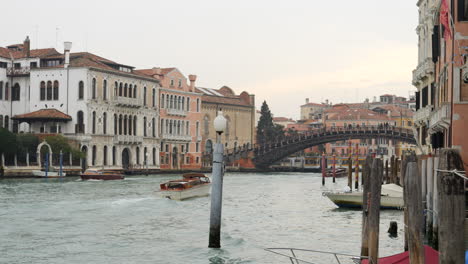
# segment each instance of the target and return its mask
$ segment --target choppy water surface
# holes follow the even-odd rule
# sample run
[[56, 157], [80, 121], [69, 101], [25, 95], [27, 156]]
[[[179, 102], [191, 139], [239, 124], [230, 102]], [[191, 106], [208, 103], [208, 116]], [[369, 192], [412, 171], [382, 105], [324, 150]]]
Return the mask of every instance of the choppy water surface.
[[[206, 197], [179, 202], [161, 198], [156, 193], [161, 182], [179, 177], [175, 175], [133, 176], [121, 181], [82, 181], [77, 178], [55, 179], [0, 179], [0, 263], [199, 263], [290, 263], [288, 259], [263, 251], [269, 247], [291, 247], [359, 254], [362, 215], [360, 211], [337, 209], [321, 192], [330, 189], [341, 189], [346, 183], [346, 179], [339, 179], [335, 185], [329, 179], [325, 189], [321, 185], [320, 174], [305, 173], [245, 174], [229, 173], [224, 177], [222, 232], [222, 249], [208, 249], [209, 212], [210, 198]], [[402, 211], [382, 211], [381, 216], [380, 236], [381, 256], [400, 252], [403, 246], [402, 229]], [[386, 231], [391, 220], [397, 221], [400, 230], [398, 239], [389, 238]], [[299, 256], [322, 263], [334, 263], [332, 259], [326, 256], [303, 254]]]

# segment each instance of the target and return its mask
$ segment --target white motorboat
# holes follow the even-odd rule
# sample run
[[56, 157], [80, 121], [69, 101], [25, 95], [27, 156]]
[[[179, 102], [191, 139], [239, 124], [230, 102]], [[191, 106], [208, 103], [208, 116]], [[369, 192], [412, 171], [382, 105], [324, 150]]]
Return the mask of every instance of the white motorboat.
[[[381, 202], [380, 209], [402, 209], [404, 205], [403, 198], [403, 187], [393, 184], [382, 184], [381, 198]], [[326, 192], [322, 194], [327, 197], [335, 204], [340, 207], [351, 208], [362, 208], [363, 199], [362, 196], [362, 192]]]
[[33, 170], [32, 173], [35, 177], [46, 178], [54, 178], [65, 177], [67, 173], [63, 172], [61, 177], [58, 171], [48, 171], [46, 176], [46, 171], [38, 170]]
[[167, 198], [175, 200], [182, 200], [195, 197], [199, 197], [208, 196], [210, 192], [211, 183], [209, 178], [203, 174], [199, 173], [188, 173], [183, 175], [183, 179], [179, 180], [175, 180], [160, 184], [160, 192], [161, 196]]

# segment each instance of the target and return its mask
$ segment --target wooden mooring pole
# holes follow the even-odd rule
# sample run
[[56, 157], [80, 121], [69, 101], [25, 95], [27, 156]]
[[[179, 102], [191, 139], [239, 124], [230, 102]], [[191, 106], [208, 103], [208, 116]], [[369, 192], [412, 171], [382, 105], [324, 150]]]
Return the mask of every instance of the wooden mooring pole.
[[389, 163], [387, 158], [385, 161], [385, 176], [384, 180], [386, 184], [387, 183], [388, 185], [389, 181]]
[[350, 190], [351, 192], [353, 188], [352, 185], [352, 159], [350, 155], [348, 158], [348, 186]]
[[391, 156], [390, 165], [391, 172], [390, 179], [390, 183], [395, 183], [395, 157], [393, 155]]
[[443, 149], [440, 156], [439, 169], [437, 176], [437, 180], [438, 190], [437, 194], [438, 200], [438, 215], [439, 225], [438, 229], [439, 263], [458, 264], [465, 263], [464, 225], [465, 217], [465, 188], [464, 179], [451, 171], [464, 171], [463, 163], [458, 151], [451, 149]]
[[417, 162], [411, 161], [407, 163], [402, 160], [402, 167], [406, 167], [405, 174], [403, 175], [404, 183], [404, 195], [406, 204], [405, 211], [407, 211], [408, 219], [408, 224], [407, 228], [408, 232], [408, 245], [410, 260], [410, 264], [424, 264], [425, 262], [423, 239], [423, 207], [421, 194], [422, 184], [422, 180], [419, 173]]
[[371, 156], [367, 156], [364, 165], [363, 163], [362, 175], [363, 185], [362, 183], [363, 197], [363, 204], [362, 208], [363, 212], [362, 216], [362, 231], [361, 252], [361, 256], [369, 256], [369, 242], [368, 238], [369, 236], [368, 215], [369, 211], [368, 202], [369, 185], [370, 179], [369, 179], [371, 174], [372, 160]]
[[333, 176], [332, 174], [333, 178], [333, 183], [337, 182], [336, 181], [336, 156], [337, 155], [333, 154], [333, 170], [332, 168], [333, 172], [332, 170]]
[[426, 181], [427, 185], [426, 200], [426, 238], [428, 242], [429, 245], [433, 246], [433, 191], [433, 183], [434, 179], [433, 175], [434, 171], [433, 166], [433, 157], [429, 156], [427, 160], [426, 169], [427, 169], [426, 176], [427, 176]]
[[368, 201], [367, 201], [369, 210], [368, 217], [368, 229], [369, 251], [369, 255], [370, 263], [378, 263], [379, 239], [380, 210], [382, 178], [383, 176], [382, 164], [382, 160], [377, 158], [373, 162], [371, 171], [371, 175], [369, 178], [369, 182], [370, 186], [368, 196]]
[[325, 184], [326, 170], [325, 157], [325, 153], [323, 153], [322, 156], [321, 163], [322, 179], [322, 186], [326, 185]]
[[359, 145], [360, 144], [356, 143], [356, 148], [355, 152], [356, 156], [355, 161], [355, 189], [358, 190], [359, 188]]

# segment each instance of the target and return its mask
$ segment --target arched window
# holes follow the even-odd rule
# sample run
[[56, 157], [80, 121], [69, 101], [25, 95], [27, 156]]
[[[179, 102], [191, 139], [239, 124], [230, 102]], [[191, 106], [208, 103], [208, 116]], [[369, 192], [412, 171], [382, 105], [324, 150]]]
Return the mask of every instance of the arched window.
[[79, 82], [78, 91], [78, 99], [81, 100], [84, 98], [84, 82], [82, 81]]
[[164, 119], [161, 119], [160, 126], [160, 133], [161, 135], [164, 134]]
[[156, 137], [156, 127], [155, 118], [152, 118], [152, 136], [155, 137]]
[[123, 85], [121, 82], [119, 85], [119, 96], [122, 96], [123, 90]]
[[173, 122], [171, 119], [169, 122], [169, 134], [171, 134], [172, 136], [173, 130]]
[[112, 165], [116, 165], [116, 148], [114, 145], [112, 148]]
[[107, 100], [107, 80], [103, 80], [103, 88], [102, 92], [103, 96], [103, 100]]
[[130, 83], [128, 93], [128, 97], [130, 98], [134, 97], [132, 95], [133, 85], [131, 84]]
[[3, 128], [3, 115], [0, 115], [0, 128]]
[[104, 146], [103, 153], [103, 165], [107, 165], [107, 161], [108, 157], [107, 159], [108, 150], [107, 146]]
[[118, 115], [114, 114], [114, 135], [118, 135], [118, 121], [117, 116]]
[[95, 145], [92, 147], [92, 165], [95, 166], [96, 164], [97, 149]]
[[5, 89], [5, 100], [9, 100], [9, 84], [10, 83], [6, 82]]
[[129, 116], [128, 125], [128, 133], [129, 135], [133, 135], [132, 132], [133, 128], [132, 130], [133, 123], [132, 120], [132, 116]]
[[144, 87], [143, 96], [143, 103], [145, 107], [146, 105], [147, 89], [148, 88]]
[[169, 127], [170, 125], [169, 120], [166, 120], [165, 125], [165, 134], [168, 134], [169, 132]]
[[152, 161], [153, 165], [156, 165], [156, 148], [153, 148], [152, 153], [152, 157], [153, 163]]
[[53, 100], [59, 100], [59, 82], [56, 80], [55, 79], [53, 86]]
[[166, 108], [170, 108], [170, 102], [169, 104], [170, 98], [170, 96], [168, 95], [166, 95]]
[[197, 120], [196, 125], [196, 135], [198, 138], [199, 134], [199, 123]]
[[147, 136], [146, 125], [146, 117], [144, 117], [143, 120], [143, 133], [145, 137]]
[[187, 111], [190, 111], [190, 99], [191, 98], [187, 97]]
[[123, 134], [126, 135], [127, 135], [127, 121], [128, 123], [127, 115], [124, 115], [123, 122], [123, 130], [124, 130]]
[[165, 96], [163, 93], [161, 96], [161, 103], [160, 104], [161, 108], [164, 108], [164, 104]]
[[118, 94], [118, 82], [115, 82], [114, 85], [115, 86], [114, 89], [114, 96], [115, 98]]
[[148, 155], [147, 151], [147, 147], [144, 147], [144, 155], [143, 153], [144, 157], [144, 164], [147, 165], [148, 165], [148, 161], [147, 157]]
[[206, 116], [204, 118], [204, 135], [207, 136], [209, 135], [209, 118], [210, 117]]
[[46, 85], [44, 81], [43, 80], [40, 84], [40, 99], [41, 101], [45, 100], [46, 89]]
[[84, 125], [84, 116], [83, 111], [78, 111], [77, 114], [77, 120], [76, 129], [76, 133], [83, 133], [85, 132]]
[[[0, 100], [3, 100], [3, 81], [0, 81]], [[3, 120], [2, 121], [3, 123]]]
[[107, 114], [105, 111], [103, 114], [103, 122], [102, 120], [103, 124], [103, 134], [107, 134]]
[[49, 81], [47, 83], [46, 95], [46, 99], [48, 100], [52, 100], [52, 83], [53, 82]]
[[205, 146], [205, 151], [208, 153], [212, 153], [213, 149], [213, 145], [211, 140], [207, 140]]
[[140, 164], [140, 151], [139, 147], [136, 147], [136, 164]]
[[180, 110], [181, 110], [181, 98], [179, 95], [177, 98], [177, 109]]
[[96, 99], [96, 80], [94, 77], [92, 80], [92, 99]]
[[180, 121], [177, 121], [177, 135], [180, 135], [181, 133], [181, 126]]
[[134, 85], [134, 89], [133, 96], [135, 98], [137, 98], [137, 85]]
[[186, 123], [186, 132], [188, 136], [189, 134], [189, 128], [190, 124], [188, 120]]
[[122, 135], [122, 115], [119, 115], [119, 135]]
[[20, 85], [17, 83], [16, 82], [12, 88], [12, 96], [11, 100], [14, 101], [19, 101], [20, 99]]
[[122, 96], [127, 97], [128, 91], [127, 92], [128, 88], [128, 85], [129, 84], [125, 83], [124, 88], [124, 95]]
[[199, 111], [200, 113], [200, 99], [197, 99], [197, 109], [196, 107], [198, 113]]
[[156, 90], [154, 89], [152, 89], [152, 106], [155, 107], [156, 105]]
[[182, 99], [181, 110], [185, 110], [185, 97], [182, 97]]
[[92, 113], [92, 134], [95, 134], [96, 130], [96, 113], [94, 110]]
[[137, 116], [135, 115], [133, 119], [133, 132], [136, 137], [137, 134]]

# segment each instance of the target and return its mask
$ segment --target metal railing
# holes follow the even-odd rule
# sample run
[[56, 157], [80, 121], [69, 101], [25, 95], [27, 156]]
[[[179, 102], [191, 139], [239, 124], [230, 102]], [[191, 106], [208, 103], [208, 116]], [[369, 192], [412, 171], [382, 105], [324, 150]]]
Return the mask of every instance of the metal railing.
[[164, 133], [161, 135], [163, 139], [172, 140], [189, 141], [193, 140], [191, 135], [184, 135], [168, 134]]
[[136, 107], [142, 107], [143, 105], [143, 100], [140, 98], [133, 98], [117, 96], [113, 98], [114, 103], [119, 106]]
[[29, 75], [30, 73], [30, 67], [23, 67], [17, 68], [13, 67], [9, 67], [8, 69], [7, 67], [7, 75], [10, 76], [16, 76]]
[[[347, 257], [351, 258], [355, 263], [359, 263], [363, 259], [368, 259], [368, 257], [359, 256], [355, 255], [335, 252], [322, 251], [316, 250], [301, 249], [295, 248], [267, 248], [266, 251], [279, 255], [289, 258], [292, 264], [306, 263], [309, 264], [317, 264], [319, 263], [312, 262], [302, 259], [298, 258], [296, 255], [297, 251], [302, 252], [309, 252], [321, 254], [333, 255], [338, 264], [342, 263], [339, 258], [340, 256]], [[288, 254], [279, 252], [276, 251], [284, 251], [288, 252]], [[291, 255], [288, 255], [290, 251]]]
[[126, 135], [115, 135], [114, 138], [114, 143], [133, 144], [140, 144], [143, 142], [143, 138], [142, 136]]

